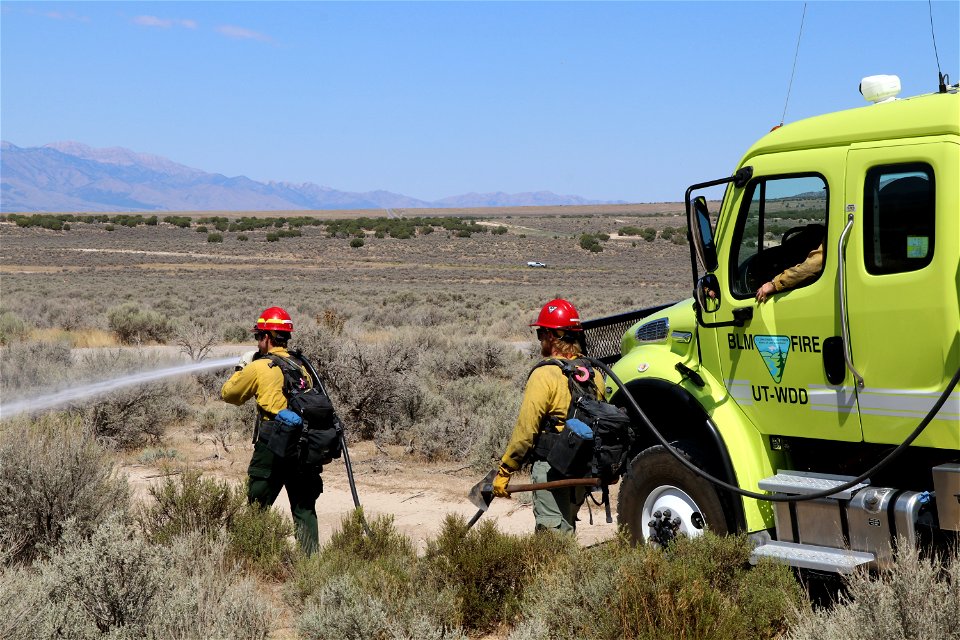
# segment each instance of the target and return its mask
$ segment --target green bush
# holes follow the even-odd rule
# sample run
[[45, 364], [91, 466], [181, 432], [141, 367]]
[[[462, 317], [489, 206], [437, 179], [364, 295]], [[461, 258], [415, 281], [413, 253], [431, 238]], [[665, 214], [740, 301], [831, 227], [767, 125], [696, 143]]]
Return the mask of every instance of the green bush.
[[642, 236], [645, 241], [649, 242], [653, 242], [656, 238], [657, 235], [656, 230], [652, 227], [645, 227], [642, 232]]
[[718, 537], [709, 533], [696, 539], [680, 538], [664, 550], [647, 546], [632, 547], [624, 537], [613, 543], [571, 554], [547, 571], [540, 572], [534, 584], [527, 589], [522, 606], [524, 618], [529, 625], [543, 627], [551, 637], [560, 640], [589, 638], [598, 640], [680, 638], [708, 638], [712, 640], [769, 639], [781, 637], [791, 616], [803, 600], [802, 592], [788, 567], [764, 563], [752, 568], [748, 559], [753, 546], [745, 536]]
[[493, 235], [502, 235], [508, 233], [508, 228], [504, 226], [500, 225], [490, 230]]
[[364, 246], [364, 240], [359, 238], [355, 238], [350, 241], [350, 246], [353, 248], [359, 248]]
[[268, 233], [266, 236], [266, 241], [269, 242], [275, 242], [279, 241], [280, 237], [278, 233]]
[[598, 237], [592, 234], [585, 233], [580, 236], [579, 245], [582, 248], [591, 252], [600, 252], [604, 249], [600, 244]]
[[623, 226], [618, 231], [618, 235], [623, 236], [638, 236], [643, 234], [643, 230], [641, 228], [634, 226]]
[[265, 577], [278, 578], [286, 576], [291, 569], [295, 555], [295, 550], [289, 539], [294, 534], [293, 525], [273, 507], [264, 509], [255, 503], [247, 505], [235, 512], [227, 525], [230, 554], [248, 568]]
[[450, 515], [445, 519], [442, 530], [435, 540], [430, 541], [419, 568], [419, 583], [429, 585], [438, 591], [443, 587], [452, 588], [457, 608], [457, 618], [453, 621], [465, 629], [477, 631], [489, 631], [505, 622], [511, 622], [520, 610], [520, 603], [537, 574], [557, 562], [557, 558], [575, 552], [577, 544], [573, 537], [551, 532], [541, 532], [535, 535], [516, 536], [500, 532], [492, 520], [485, 520], [469, 531], [462, 516]]
[[244, 234], [240, 234], [237, 236], [237, 240], [241, 242], [245, 242], [249, 240], [248, 236]]
[[109, 224], [109, 223], [105, 225], [104, 228], [106, 231], [111, 232], [115, 230], [115, 228], [113, 224]]
[[209, 233], [207, 236], [207, 243], [223, 243], [223, 237], [222, 233]]
[[72, 521], [75, 531], [87, 534], [110, 512], [127, 510], [128, 488], [125, 479], [115, 477], [113, 466], [107, 451], [86, 434], [78, 419], [49, 414], [35, 422], [19, 420], [6, 424], [0, 435], [0, 557], [11, 563], [25, 563], [54, 551], [60, 542], [67, 522]]
[[141, 308], [137, 303], [127, 302], [107, 310], [108, 326], [117, 336], [122, 344], [139, 344], [144, 342], [155, 341], [163, 344], [173, 335], [174, 327], [168, 319], [155, 311]]
[[204, 225], [200, 225], [195, 228], [196, 233], [208, 233], [208, 228]]
[[233, 519], [246, 503], [246, 498], [242, 489], [233, 487], [227, 483], [205, 478], [197, 471], [186, 471], [176, 480], [166, 478], [162, 484], [150, 486], [149, 492], [154, 502], [141, 507], [138, 518], [142, 530], [149, 541], [156, 544], [169, 544], [176, 536], [194, 532], [211, 539], [223, 530], [228, 529]]

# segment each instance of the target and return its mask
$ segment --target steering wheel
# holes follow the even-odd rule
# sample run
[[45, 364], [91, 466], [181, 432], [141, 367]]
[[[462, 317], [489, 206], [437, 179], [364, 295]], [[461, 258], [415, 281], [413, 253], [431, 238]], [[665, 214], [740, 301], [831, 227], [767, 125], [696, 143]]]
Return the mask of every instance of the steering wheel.
[[738, 270], [737, 288], [741, 294], [748, 294], [756, 291], [760, 285], [756, 274], [757, 266], [756, 259], [759, 254], [755, 253], [746, 259], [740, 266]]
[[791, 239], [795, 236], [810, 228], [808, 225], [802, 225], [791, 228], [784, 232], [781, 238], [780, 244], [781, 246], [787, 243]]

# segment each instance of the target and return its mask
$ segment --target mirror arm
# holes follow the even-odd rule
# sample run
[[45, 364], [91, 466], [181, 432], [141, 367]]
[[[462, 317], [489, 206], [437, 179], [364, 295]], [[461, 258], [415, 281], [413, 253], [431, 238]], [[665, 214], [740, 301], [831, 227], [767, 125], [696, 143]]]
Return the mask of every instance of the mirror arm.
[[713, 323], [704, 321], [702, 317], [702, 310], [699, 303], [695, 300], [694, 305], [697, 322], [699, 326], [706, 328], [735, 327], [743, 327], [753, 318], [753, 308], [749, 306], [747, 307], [740, 307], [733, 310], [733, 320]]

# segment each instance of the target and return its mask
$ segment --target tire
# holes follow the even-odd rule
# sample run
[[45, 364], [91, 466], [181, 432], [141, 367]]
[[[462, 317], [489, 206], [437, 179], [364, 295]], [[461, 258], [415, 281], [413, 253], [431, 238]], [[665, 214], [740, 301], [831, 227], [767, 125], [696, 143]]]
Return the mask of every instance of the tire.
[[[621, 484], [618, 500], [618, 523], [627, 530], [634, 544], [649, 542], [663, 543], [649, 524], [655, 512], [669, 509], [673, 517], [680, 517], [679, 533], [693, 538], [702, 535], [706, 528], [717, 534], [727, 534], [730, 530], [720, 497], [714, 485], [685, 467], [661, 444], [644, 450], [632, 460]], [[678, 452], [695, 465], [700, 466], [686, 451], [678, 448]]]

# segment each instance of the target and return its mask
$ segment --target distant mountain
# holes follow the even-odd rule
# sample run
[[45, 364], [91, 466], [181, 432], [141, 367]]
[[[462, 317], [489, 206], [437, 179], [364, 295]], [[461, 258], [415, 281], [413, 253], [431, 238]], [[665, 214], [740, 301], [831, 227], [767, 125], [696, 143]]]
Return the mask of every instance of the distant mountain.
[[138, 153], [122, 148], [95, 149], [77, 142], [58, 142], [39, 147], [22, 148], [5, 141], [0, 144], [0, 212], [216, 211], [375, 209], [398, 208], [428, 208], [606, 204], [611, 202], [585, 200], [577, 196], [562, 196], [550, 192], [467, 194], [430, 202], [382, 190], [358, 193], [340, 191], [310, 183], [258, 182], [242, 176], [228, 177], [184, 166], [158, 156]]

